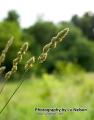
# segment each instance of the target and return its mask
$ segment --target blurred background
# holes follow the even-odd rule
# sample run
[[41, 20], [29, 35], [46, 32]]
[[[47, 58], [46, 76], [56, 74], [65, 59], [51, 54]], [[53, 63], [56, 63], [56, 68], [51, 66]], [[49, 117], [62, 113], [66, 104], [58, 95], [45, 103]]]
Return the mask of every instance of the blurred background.
[[[63, 120], [93, 120], [94, 118], [94, 11], [93, 0], [89, 1], [90, 0], [81, 0], [77, 1], [73, 0], [68, 1], [58, 0], [38, 0], [40, 1], [34, 0], [23, 0], [25, 1], [19, 0], [4, 0], [0, 2], [0, 54], [8, 41], [13, 35], [15, 39], [13, 43], [6, 56], [6, 60], [2, 65], [6, 66], [6, 70], [5, 70], [4, 74], [11, 69], [13, 59], [15, 59], [16, 55], [20, 48], [23, 43], [27, 41], [29, 44], [29, 49], [22, 61], [18, 66], [18, 70], [11, 78], [7, 84], [4, 90], [0, 96], [0, 107], [1, 109], [19, 83], [20, 78], [26, 80], [17, 93], [13, 98], [2, 114], [0, 114], [0, 119], [3, 120]], [[38, 64], [33, 67], [28, 73], [24, 74], [24, 66], [27, 60], [32, 56], [38, 57], [41, 54], [43, 46], [50, 42], [51, 38], [57, 34], [61, 30], [67, 27], [70, 29], [69, 33], [62, 43], [61, 43], [54, 49], [50, 51], [47, 60], [42, 64]], [[66, 112], [62, 115], [57, 114], [55, 115], [38, 115], [35, 110], [36, 107], [41, 108], [87, 108], [87, 112]]]

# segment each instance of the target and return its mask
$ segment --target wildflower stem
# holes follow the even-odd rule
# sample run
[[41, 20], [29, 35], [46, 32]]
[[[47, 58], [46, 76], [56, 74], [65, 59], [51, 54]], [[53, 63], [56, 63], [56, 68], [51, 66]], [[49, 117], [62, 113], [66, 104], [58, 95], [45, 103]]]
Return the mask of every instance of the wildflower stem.
[[[12, 94], [9, 98], [8, 100], [1, 110], [0, 113], [1, 114], [7, 106], [12, 98], [21, 86], [23, 83], [25, 79], [24, 80], [22, 76], [22, 78], [21, 80], [20, 78], [19, 84], [16, 88]], [[25, 70], [24, 75], [22, 75], [24, 76], [27, 71], [28, 70]]]

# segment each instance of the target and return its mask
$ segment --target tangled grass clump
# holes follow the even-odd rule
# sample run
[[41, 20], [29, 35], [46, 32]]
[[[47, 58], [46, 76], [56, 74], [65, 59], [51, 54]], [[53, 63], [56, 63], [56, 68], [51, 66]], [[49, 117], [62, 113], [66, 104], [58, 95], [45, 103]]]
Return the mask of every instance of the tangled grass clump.
[[[38, 58], [36, 59], [34, 56], [29, 59], [26, 63], [24, 69], [25, 67], [25, 72], [29, 70], [29, 69], [33, 67], [36, 62], [42, 63], [47, 59], [48, 53], [51, 49], [56, 48], [59, 43], [62, 42], [63, 39], [65, 38], [69, 31], [69, 28], [65, 28], [65, 29], [59, 32], [56, 36], [57, 37], [53, 37], [50, 42], [51, 43], [46, 44], [43, 48], [42, 52]], [[5, 86], [8, 79], [10, 79], [11, 75], [15, 73], [17, 70], [17, 66], [19, 63], [20, 62], [21, 62], [23, 55], [27, 52], [28, 48], [28, 44], [26, 41], [22, 46], [18, 52], [16, 57], [13, 61], [13, 65], [11, 69], [11, 70], [6, 73], [5, 72], [4, 79], [4, 80], [0, 89], [0, 92], [1, 94]], [[4, 62], [6, 54], [10, 46], [12, 45], [13, 41], [13, 36], [8, 42], [5, 47], [5, 48], [2, 52], [0, 58], [0, 67], [1, 65], [0, 70], [0, 74], [2, 74], [4, 72], [5, 68], [5, 66], [2, 66], [3, 61]], [[22, 84], [24, 80], [25, 79], [20, 79], [19, 83], [17, 87], [6, 103], [1, 110], [0, 113], [2, 113], [6, 106], [7, 106], [11, 99], [20, 87]]]

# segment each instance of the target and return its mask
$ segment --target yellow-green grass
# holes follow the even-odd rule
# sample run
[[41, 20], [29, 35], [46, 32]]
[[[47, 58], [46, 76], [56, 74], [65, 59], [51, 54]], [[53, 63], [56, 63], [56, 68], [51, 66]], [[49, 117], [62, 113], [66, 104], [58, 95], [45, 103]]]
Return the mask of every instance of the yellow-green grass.
[[[12, 99], [8, 105], [0, 116], [0, 120], [76, 120], [94, 120], [94, 75], [93, 73], [82, 73], [82, 74], [59, 76], [50, 75], [44, 74], [42, 78], [37, 78], [33, 77], [29, 80], [26, 80], [24, 83]], [[48, 115], [39, 115], [35, 110], [35, 108], [87, 108], [87, 111], [83, 112], [64, 112], [61, 116], [60, 114]], [[16, 87], [18, 83], [18, 82], [14, 83], [8, 83], [5, 88], [0, 97], [0, 108], [2, 108], [5, 103], [8, 99], [11, 94]]]

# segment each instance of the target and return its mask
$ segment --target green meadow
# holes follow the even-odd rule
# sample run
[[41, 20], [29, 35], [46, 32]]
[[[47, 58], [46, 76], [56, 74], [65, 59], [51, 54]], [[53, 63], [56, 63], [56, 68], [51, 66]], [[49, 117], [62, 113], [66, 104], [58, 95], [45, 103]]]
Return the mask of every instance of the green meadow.
[[[0, 120], [45, 120], [89, 120], [93, 120], [94, 118], [94, 73], [80, 73], [72, 75], [74, 74], [67, 75], [57, 76], [45, 74], [40, 78], [37, 78], [33, 76], [31, 79], [25, 81], [21, 87], [18, 91], [14, 96], [8, 105], [5, 109], [0, 115]], [[16, 82], [12, 83], [8, 83], [6, 86], [6, 87], [0, 96], [0, 108], [2, 108], [5, 103], [8, 99], [11, 94], [16, 87], [19, 82]], [[62, 112], [62, 114], [61, 114], [57, 112], [52, 114], [45, 112], [41, 112], [41, 114], [39, 114], [36, 110], [35, 112], [35, 108], [62, 108], [67, 109], [80, 108], [87, 109], [87, 111], [72, 111]]]

